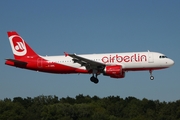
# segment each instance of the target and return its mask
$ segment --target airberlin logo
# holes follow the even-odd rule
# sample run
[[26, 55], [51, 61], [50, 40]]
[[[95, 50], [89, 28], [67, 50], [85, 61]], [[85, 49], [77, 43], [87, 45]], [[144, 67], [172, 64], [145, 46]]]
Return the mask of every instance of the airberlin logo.
[[147, 61], [147, 59], [146, 55], [141, 54], [143, 55], [139, 54], [135, 54], [131, 55], [127, 55], [123, 56], [119, 55], [111, 55], [102, 57], [102, 62], [105, 63], [114, 63], [129, 62], [138, 62]]
[[14, 54], [18, 56], [24, 56], [27, 52], [27, 51], [24, 40], [19, 36], [17, 35], [12, 35], [14, 36], [10, 36], [9, 38], [12, 49]]
[[25, 47], [23, 43], [21, 42], [16, 42], [17, 46], [16, 44], [15, 49], [17, 51], [21, 51], [25, 50]]

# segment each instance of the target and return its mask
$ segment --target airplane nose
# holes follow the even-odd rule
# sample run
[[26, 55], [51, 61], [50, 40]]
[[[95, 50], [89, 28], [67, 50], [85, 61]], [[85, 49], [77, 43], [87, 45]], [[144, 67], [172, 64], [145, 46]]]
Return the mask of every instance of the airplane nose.
[[171, 58], [169, 62], [170, 66], [174, 65], [174, 62]]

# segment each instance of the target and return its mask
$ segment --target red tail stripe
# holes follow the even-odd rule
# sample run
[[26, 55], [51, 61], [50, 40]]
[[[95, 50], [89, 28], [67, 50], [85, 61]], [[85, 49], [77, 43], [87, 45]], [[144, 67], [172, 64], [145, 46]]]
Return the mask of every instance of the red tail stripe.
[[12, 36], [13, 35], [18, 35], [18, 33], [14, 31], [10, 31], [12, 32], [6, 32], [8, 33], [8, 37]]

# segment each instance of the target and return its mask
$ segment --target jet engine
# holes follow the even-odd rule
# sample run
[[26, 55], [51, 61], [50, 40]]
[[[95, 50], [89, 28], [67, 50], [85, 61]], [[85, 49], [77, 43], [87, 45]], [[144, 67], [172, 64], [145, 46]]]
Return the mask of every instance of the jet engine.
[[115, 65], [111, 66], [106, 66], [104, 70], [104, 73], [103, 74], [107, 76], [110, 76], [112, 78], [124, 78], [125, 77], [125, 73], [122, 69], [122, 66], [120, 65]]

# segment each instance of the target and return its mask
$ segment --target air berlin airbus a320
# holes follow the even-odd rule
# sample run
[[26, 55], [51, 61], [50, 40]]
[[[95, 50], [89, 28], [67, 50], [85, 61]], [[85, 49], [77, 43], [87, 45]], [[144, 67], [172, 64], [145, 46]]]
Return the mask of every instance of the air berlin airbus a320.
[[17, 32], [13, 31], [11, 32], [7, 32], [12, 50], [14, 55], [14, 59], [6, 59], [6, 60], [5, 64], [8, 65], [21, 68], [26, 69], [43, 72], [52, 73], [62, 74], [75, 73], [85, 73], [92, 74], [92, 77], [90, 79], [92, 82], [97, 83], [99, 82], [97, 76], [101, 74], [108, 76], [112, 78], [124, 78], [125, 76], [125, 72], [130, 71], [143, 71], [145, 70], [150, 72], [150, 79], [153, 80], [154, 78], [152, 75], [152, 71], [167, 68], [173, 65], [174, 61], [166, 57], [164, 54], [156, 52], [149, 52], [151, 51], [143, 52], [137, 52], [117, 53], [95, 54], [82, 54], [84, 55], [69, 54], [65, 52], [63, 56], [42, 56], [37, 54], [23, 39]]

